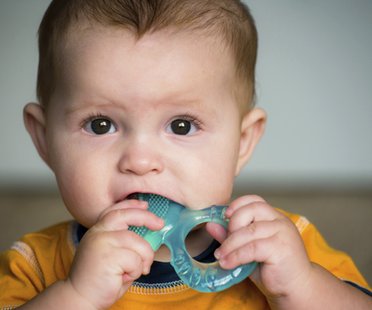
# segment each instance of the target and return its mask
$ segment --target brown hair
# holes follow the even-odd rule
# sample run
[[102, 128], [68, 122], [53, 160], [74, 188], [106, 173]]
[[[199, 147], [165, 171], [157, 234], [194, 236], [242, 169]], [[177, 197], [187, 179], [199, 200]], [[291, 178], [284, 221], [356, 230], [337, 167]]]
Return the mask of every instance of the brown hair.
[[130, 31], [139, 38], [146, 33], [153, 32], [168, 28], [179, 30], [201, 30], [208, 34], [219, 35], [223, 40], [226, 46], [230, 48], [235, 59], [237, 77], [243, 82], [243, 88], [245, 109], [249, 108], [254, 102], [255, 92], [255, 68], [257, 53], [257, 33], [254, 21], [247, 7], [240, 0], [53, 0], [46, 11], [39, 28], [39, 63], [37, 81], [37, 97], [41, 104], [46, 107], [53, 92], [58, 75], [58, 65], [61, 56], [61, 49], [72, 27], [77, 26], [83, 21], [97, 23], [107, 26], [121, 27]]

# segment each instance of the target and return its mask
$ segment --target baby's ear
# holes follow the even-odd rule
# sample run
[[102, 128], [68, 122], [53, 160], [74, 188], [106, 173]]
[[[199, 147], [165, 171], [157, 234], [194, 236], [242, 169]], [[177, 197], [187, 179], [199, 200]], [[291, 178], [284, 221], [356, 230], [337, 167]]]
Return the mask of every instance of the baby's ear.
[[252, 154], [256, 146], [264, 132], [266, 121], [266, 114], [264, 110], [258, 108], [254, 108], [246, 114], [243, 118], [241, 125], [241, 133], [240, 142], [239, 155], [235, 174], [238, 175], [243, 167], [248, 161]]
[[41, 158], [48, 164], [47, 145], [46, 141], [45, 118], [45, 114], [43, 109], [40, 104], [34, 103], [28, 103], [24, 108], [23, 113], [24, 123], [26, 128], [29, 133], [36, 148]]

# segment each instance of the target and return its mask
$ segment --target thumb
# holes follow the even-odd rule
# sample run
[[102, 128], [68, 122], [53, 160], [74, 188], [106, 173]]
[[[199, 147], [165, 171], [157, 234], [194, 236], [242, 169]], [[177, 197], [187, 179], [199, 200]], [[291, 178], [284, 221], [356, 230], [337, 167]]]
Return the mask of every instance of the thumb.
[[216, 223], [210, 222], [206, 224], [206, 231], [216, 240], [220, 243], [221, 243], [225, 240], [227, 236], [227, 232], [225, 228], [221, 225]]

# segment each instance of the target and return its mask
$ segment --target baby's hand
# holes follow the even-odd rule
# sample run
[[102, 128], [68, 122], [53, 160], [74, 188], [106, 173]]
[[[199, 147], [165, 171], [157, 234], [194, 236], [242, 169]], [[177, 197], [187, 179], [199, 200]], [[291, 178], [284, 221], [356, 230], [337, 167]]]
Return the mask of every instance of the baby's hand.
[[260, 263], [251, 278], [267, 297], [275, 299], [281, 296], [285, 296], [301, 288], [310, 274], [311, 264], [308, 258], [300, 235], [295, 225], [285, 216], [273, 208], [260, 197], [256, 196], [244, 196], [232, 202], [226, 211], [226, 217], [230, 219], [227, 235], [215, 226], [211, 225], [208, 229], [217, 240], [222, 241], [221, 247], [215, 252], [222, 268], [229, 269], [255, 261]]
[[145, 226], [152, 230], [160, 230], [163, 226], [163, 221], [152, 213], [146, 210], [148, 204], [142, 201], [128, 200], [108, 208], [95, 225], [88, 230], [81, 241], [76, 254], [70, 273], [69, 277], [66, 282], [71, 285], [80, 298], [82, 298], [89, 302], [95, 309], [101, 309], [108, 308], [120, 298], [127, 290], [134, 280], [138, 278], [143, 274], [147, 274], [154, 259], [154, 253], [149, 244], [139, 236], [133, 232], [127, 230], [129, 225], [140, 226]]

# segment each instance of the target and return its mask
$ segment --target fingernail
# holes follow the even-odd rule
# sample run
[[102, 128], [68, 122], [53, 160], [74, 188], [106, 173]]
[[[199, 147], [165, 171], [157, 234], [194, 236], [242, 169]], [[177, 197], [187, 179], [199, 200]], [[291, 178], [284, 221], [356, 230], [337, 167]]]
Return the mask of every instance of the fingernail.
[[164, 227], [165, 223], [163, 219], [162, 218], [158, 218], [157, 220], [159, 224], [159, 226]]
[[222, 258], [223, 259], [221, 259], [218, 261], [221, 267], [222, 265], [222, 267], [226, 264], [226, 260]]
[[218, 248], [214, 253], [215, 258], [219, 260], [221, 256], [220, 250]]
[[230, 217], [232, 212], [231, 209], [232, 208], [227, 208], [225, 212], [225, 217], [229, 218]]

